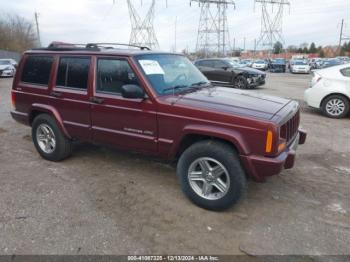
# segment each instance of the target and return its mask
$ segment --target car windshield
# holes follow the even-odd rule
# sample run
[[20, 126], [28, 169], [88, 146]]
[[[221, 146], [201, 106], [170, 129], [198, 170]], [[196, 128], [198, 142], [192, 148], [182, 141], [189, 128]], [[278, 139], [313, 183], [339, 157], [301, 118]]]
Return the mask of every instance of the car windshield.
[[307, 65], [307, 63], [302, 61], [299, 61], [295, 62], [295, 65]]
[[6, 60], [0, 60], [0, 65], [10, 65], [10, 61]]
[[265, 61], [261, 60], [258, 60], [254, 62], [257, 64], [265, 64]]
[[151, 84], [154, 89], [159, 95], [163, 95], [180, 92], [210, 85], [210, 83], [204, 75], [185, 57], [181, 55], [167, 54], [150, 54], [146, 55], [135, 56], [139, 65], [147, 79]]

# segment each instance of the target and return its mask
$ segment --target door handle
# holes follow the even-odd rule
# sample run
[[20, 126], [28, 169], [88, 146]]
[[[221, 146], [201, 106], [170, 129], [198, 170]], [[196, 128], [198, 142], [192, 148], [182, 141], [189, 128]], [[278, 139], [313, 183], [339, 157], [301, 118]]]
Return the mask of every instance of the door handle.
[[62, 96], [62, 93], [56, 92], [54, 91], [50, 93], [51, 96], [56, 97], [57, 97], [57, 98]]
[[102, 104], [104, 101], [104, 99], [95, 97], [91, 97], [90, 100], [92, 102], [96, 104]]

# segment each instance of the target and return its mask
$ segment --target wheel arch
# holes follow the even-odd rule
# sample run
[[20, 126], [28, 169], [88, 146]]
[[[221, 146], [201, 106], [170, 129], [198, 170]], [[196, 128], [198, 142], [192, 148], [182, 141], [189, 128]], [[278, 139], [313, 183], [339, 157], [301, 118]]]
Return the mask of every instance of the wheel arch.
[[336, 93], [331, 93], [327, 95], [321, 100], [320, 104], [320, 108], [324, 108], [323, 107], [324, 102], [330, 97], [333, 96], [341, 96], [347, 99], [347, 100], [350, 104], [350, 97], [343, 93], [339, 92], [334, 92]]
[[207, 140], [214, 140], [223, 142], [229, 145], [236, 151], [238, 155], [244, 155], [249, 154], [249, 149], [242, 136], [239, 132], [233, 130], [229, 130], [222, 128], [200, 127], [202, 128], [187, 127], [184, 131], [182, 136], [179, 140], [173, 149], [171, 155], [176, 158], [180, 157], [183, 152], [192, 145], [200, 141]]
[[41, 114], [47, 114], [54, 118], [58, 126], [63, 133], [66, 137], [71, 138], [67, 130], [64, 126], [62, 118], [58, 111], [53, 107], [48, 105], [40, 104], [33, 104], [30, 111], [29, 118], [29, 125], [32, 126], [32, 124], [35, 118]]

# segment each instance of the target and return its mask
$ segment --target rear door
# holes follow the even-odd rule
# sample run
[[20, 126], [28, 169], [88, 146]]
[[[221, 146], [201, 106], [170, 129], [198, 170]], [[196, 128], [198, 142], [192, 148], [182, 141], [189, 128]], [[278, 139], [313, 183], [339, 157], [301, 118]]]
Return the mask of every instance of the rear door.
[[126, 99], [121, 96], [121, 86], [130, 84], [141, 86], [139, 79], [131, 63], [127, 58], [119, 57], [108, 57], [102, 56], [96, 58], [95, 67], [95, 81], [91, 100], [94, 103], [91, 108], [93, 140], [99, 143], [113, 145], [127, 149], [153, 153], [157, 153], [157, 127], [156, 110], [155, 106], [150, 99]]
[[64, 125], [70, 135], [73, 137], [88, 141], [91, 140], [91, 129], [90, 131], [91, 124], [90, 113], [89, 90], [89, 84], [92, 80], [93, 74], [89, 72], [92, 70], [91, 63], [91, 56], [56, 56], [56, 72], [54, 80], [54, 84], [51, 94], [50, 92], [51, 99], [50, 104], [56, 109], [57, 109], [63, 120]]

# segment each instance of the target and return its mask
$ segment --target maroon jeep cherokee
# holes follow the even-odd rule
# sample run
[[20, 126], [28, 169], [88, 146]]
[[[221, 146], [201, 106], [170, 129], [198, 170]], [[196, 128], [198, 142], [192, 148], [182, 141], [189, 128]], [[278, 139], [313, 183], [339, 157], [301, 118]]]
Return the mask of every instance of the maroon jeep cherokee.
[[177, 160], [177, 175], [184, 193], [196, 204], [207, 209], [220, 210], [227, 208], [236, 203], [244, 193], [247, 176], [261, 182], [265, 177], [278, 174], [284, 169], [293, 168], [297, 145], [305, 142], [307, 134], [299, 129], [300, 117], [300, 109], [297, 102], [281, 98], [254, 94], [249, 92], [222, 87], [213, 87], [197, 68], [184, 56], [177, 54], [154, 52], [146, 48], [130, 49], [114, 48], [110, 45], [92, 44], [82, 47], [70, 45], [57, 44], [45, 49], [32, 50], [25, 52], [20, 63], [13, 83], [12, 98], [14, 109], [11, 113], [15, 120], [32, 127], [32, 136], [35, 147], [43, 158], [52, 161], [61, 161], [71, 154], [72, 142], [76, 140], [92, 142]]

